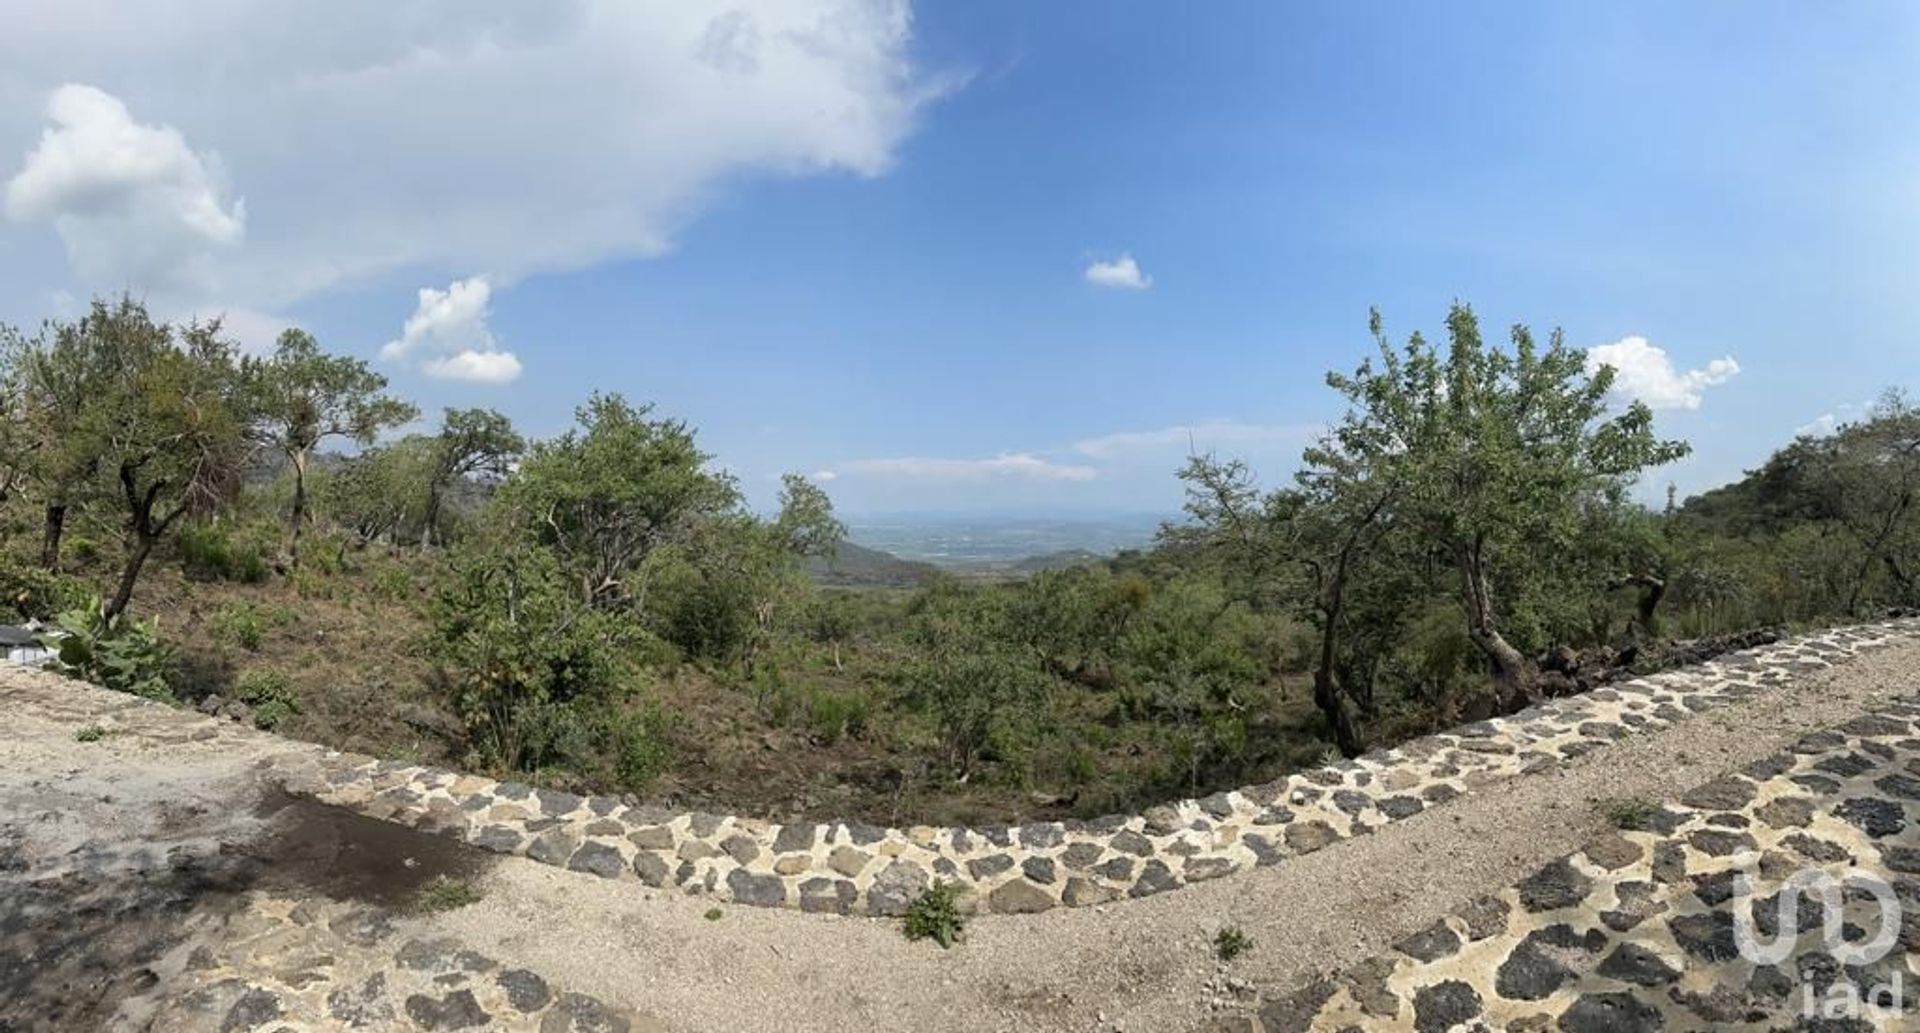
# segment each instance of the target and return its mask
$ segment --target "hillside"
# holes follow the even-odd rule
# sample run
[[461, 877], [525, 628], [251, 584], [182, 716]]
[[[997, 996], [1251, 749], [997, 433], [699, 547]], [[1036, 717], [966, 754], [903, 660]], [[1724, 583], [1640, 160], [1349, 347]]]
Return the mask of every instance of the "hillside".
[[887, 552], [861, 546], [849, 541], [840, 541], [831, 555], [807, 557], [803, 564], [805, 571], [817, 583], [823, 586], [856, 588], [875, 587], [917, 587], [940, 573], [940, 568], [930, 563], [902, 559]]

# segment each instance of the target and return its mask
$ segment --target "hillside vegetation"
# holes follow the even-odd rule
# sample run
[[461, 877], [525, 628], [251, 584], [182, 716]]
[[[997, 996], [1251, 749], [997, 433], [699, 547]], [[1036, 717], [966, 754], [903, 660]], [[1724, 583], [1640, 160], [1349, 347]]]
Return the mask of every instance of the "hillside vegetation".
[[292, 330], [266, 358], [241, 357], [217, 324], [170, 326], [124, 298], [0, 343], [0, 600], [18, 618], [57, 621], [64, 667], [114, 688], [173, 699], [353, 750], [739, 813], [933, 823], [1097, 814], [1242, 784], [1711, 650], [1692, 641], [1773, 626], [1858, 618], [1920, 602], [1920, 414], [1893, 391], [1861, 422], [1790, 443], [1744, 481], [1655, 511], [1630, 493], [1687, 447], [1659, 437], [1644, 406], [1609, 406], [1612, 371], [1586, 372], [1584, 353], [1516, 328], [1504, 345], [1486, 342], [1470, 309], [1450, 312], [1445, 342], [1389, 341], [1375, 317], [1372, 356], [1327, 381], [1346, 407], [1286, 485], [1258, 486], [1232, 457], [1196, 456], [1183, 471], [1188, 509], [1149, 550], [1036, 563], [1011, 581], [966, 581], [847, 544], [828, 495], [798, 475], [786, 478], [777, 514], [754, 514], [684, 423], [615, 394], [593, 395], [564, 435], [529, 443], [498, 412], [449, 409], [434, 432], [394, 435], [419, 415], [373, 371]]

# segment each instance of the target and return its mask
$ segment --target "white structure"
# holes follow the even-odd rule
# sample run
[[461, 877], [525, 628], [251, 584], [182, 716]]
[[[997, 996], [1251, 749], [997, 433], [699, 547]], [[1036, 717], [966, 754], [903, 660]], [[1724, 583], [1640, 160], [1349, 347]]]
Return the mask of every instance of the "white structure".
[[52, 653], [38, 641], [36, 628], [0, 625], [0, 654], [7, 663], [38, 667], [52, 660]]

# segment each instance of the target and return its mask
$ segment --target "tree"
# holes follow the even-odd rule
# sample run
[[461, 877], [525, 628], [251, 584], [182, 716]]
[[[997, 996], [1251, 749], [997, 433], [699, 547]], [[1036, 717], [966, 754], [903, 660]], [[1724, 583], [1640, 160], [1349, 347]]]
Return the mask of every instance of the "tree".
[[363, 446], [371, 444], [380, 430], [405, 423], [418, 415], [415, 406], [383, 394], [387, 379], [371, 371], [363, 360], [324, 354], [312, 336], [294, 327], [281, 333], [272, 357], [250, 366], [260, 417], [255, 429], [260, 443], [283, 454], [291, 464], [294, 482], [287, 543], [289, 562], [297, 567], [301, 534], [308, 517], [308, 473], [312, 454], [319, 444], [330, 438], [348, 439]]
[[800, 565], [806, 557], [827, 555], [846, 534], [825, 493], [800, 476], [791, 474], [784, 476], [780, 513], [769, 522], [743, 510], [707, 517], [694, 524], [688, 534], [659, 552], [657, 609], [667, 636], [690, 655], [743, 664], [751, 676], [757, 659], [775, 637], [785, 615], [800, 604], [812, 589]]
[[152, 321], [142, 305], [125, 299], [112, 310], [98, 303], [86, 321], [110, 373], [95, 404], [99, 417], [99, 469], [113, 483], [124, 508], [126, 555], [115, 592], [102, 610], [109, 621], [125, 612], [145, 562], [157, 544], [196, 503], [221, 490], [242, 463], [253, 415], [231, 343], [220, 336], [218, 324], [192, 324], [180, 329]]
[[1372, 478], [1394, 494], [1394, 510], [1424, 542], [1455, 568], [1468, 636], [1490, 666], [1499, 703], [1511, 710], [1539, 697], [1528, 661], [1502, 631], [1504, 609], [1495, 586], [1516, 581], [1523, 566], [1572, 543], [1584, 501], [1644, 471], [1686, 455], [1685, 443], [1654, 438], [1650, 411], [1638, 401], [1610, 416], [1606, 400], [1615, 374], [1608, 366], [1588, 375], [1585, 352], [1568, 347], [1557, 330], [1542, 352], [1525, 326], [1513, 326], [1511, 353], [1485, 345], [1472, 309], [1457, 303], [1448, 315], [1449, 345], [1444, 355], [1416, 333], [1399, 352], [1386, 341], [1377, 311], [1370, 317], [1380, 364], [1367, 360], [1351, 375], [1330, 375], [1327, 382], [1347, 400], [1350, 408], [1330, 433], [1339, 450], [1371, 471]]
[[391, 544], [414, 540], [410, 535], [424, 534], [426, 485], [437, 467], [441, 451], [439, 439], [423, 435], [410, 435], [384, 445], [369, 448], [315, 473], [311, 489], [316, 508], [329, 522], [350, 532], [359, 546], [383, 540]]
[[461, 479], [482, 479], [491, 482], [505, 478], [514, 460], [526, 449], [525, 441], [514, 429], [506, 416], [492, 409], [447, 409], [441, 431], [435, 443], [435, 460], [427, 481], [421, 541], [423, 547], [430, 547], [440, 534], [441, 511], [446, 492]]
[[662, 546], [687, 538], [702, 520], [734, 511], [741, 498], [731, 477], [705, 469], [709, 456], [698, 448], [692, 432], [683, 421], [650, 418], [652, 406], [633, 407], [617, 394], [595, 394], [575, 413], [580, 427], [532, 447], [516, 476], [505, 485], [496, 499], [542, 543], [553, 549], [588, 604], [603, 609], [645, 610], [649, 558]]
[[1314, 628], [1318, 642], [1313, 661], [1313, 696], [1340, 751], [1354, 757], [1366, 749], [1363, 721], [1373, 712], [1372, 663], [1355, 660], [1352, 629], [1365, 623], [1350, 612], [1350, 597], [1378, 546], [1393, 527], [1392, 489], [1374, 479], [1364, 453], [1352, 453], [1331, 437], [1306, 450], [1295, 487], [1262, 496], [1243, 463], [1206, 456], [1191, 457], [1179, 476], [1186, 482], [1188, 523], [1163, 531], [1163, 541], [1203, 549], [1233, 594], [1258, 609], [1290, 608]]
[[92, 485], [98, 469], [100, 404], [112, 372], [109, 336], [133, 322], [131, 298], [123, 298], [113, 306], [97, 300], [87, 315], [71, 324], [49, 324], [38, 337], [27, 339], [8, 327], [0, 336], [6, 370], [6, 393], [10, 400], [8, 481], [15, 486], [30, 487], [42, 506], [41, 565], [49, 571], [58, 572], [63, 536], [72, 508]]

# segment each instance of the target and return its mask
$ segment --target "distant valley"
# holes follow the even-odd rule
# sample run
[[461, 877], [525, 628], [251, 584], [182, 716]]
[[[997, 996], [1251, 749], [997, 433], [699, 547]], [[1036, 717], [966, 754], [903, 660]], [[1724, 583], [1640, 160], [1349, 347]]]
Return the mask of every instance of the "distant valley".
[[942, 571], [968, 579], [996, 580], [1095, 561], [1123, 550], [1150, 546], [1163, 517], [1149, 514], [1126, 514], [1086, 518], [950, 515], [881, 515], [848, 519], [849, 537], [832, 559], [811, 561], [808, 568], [821, 583], [851, 586], [912, 586]]

